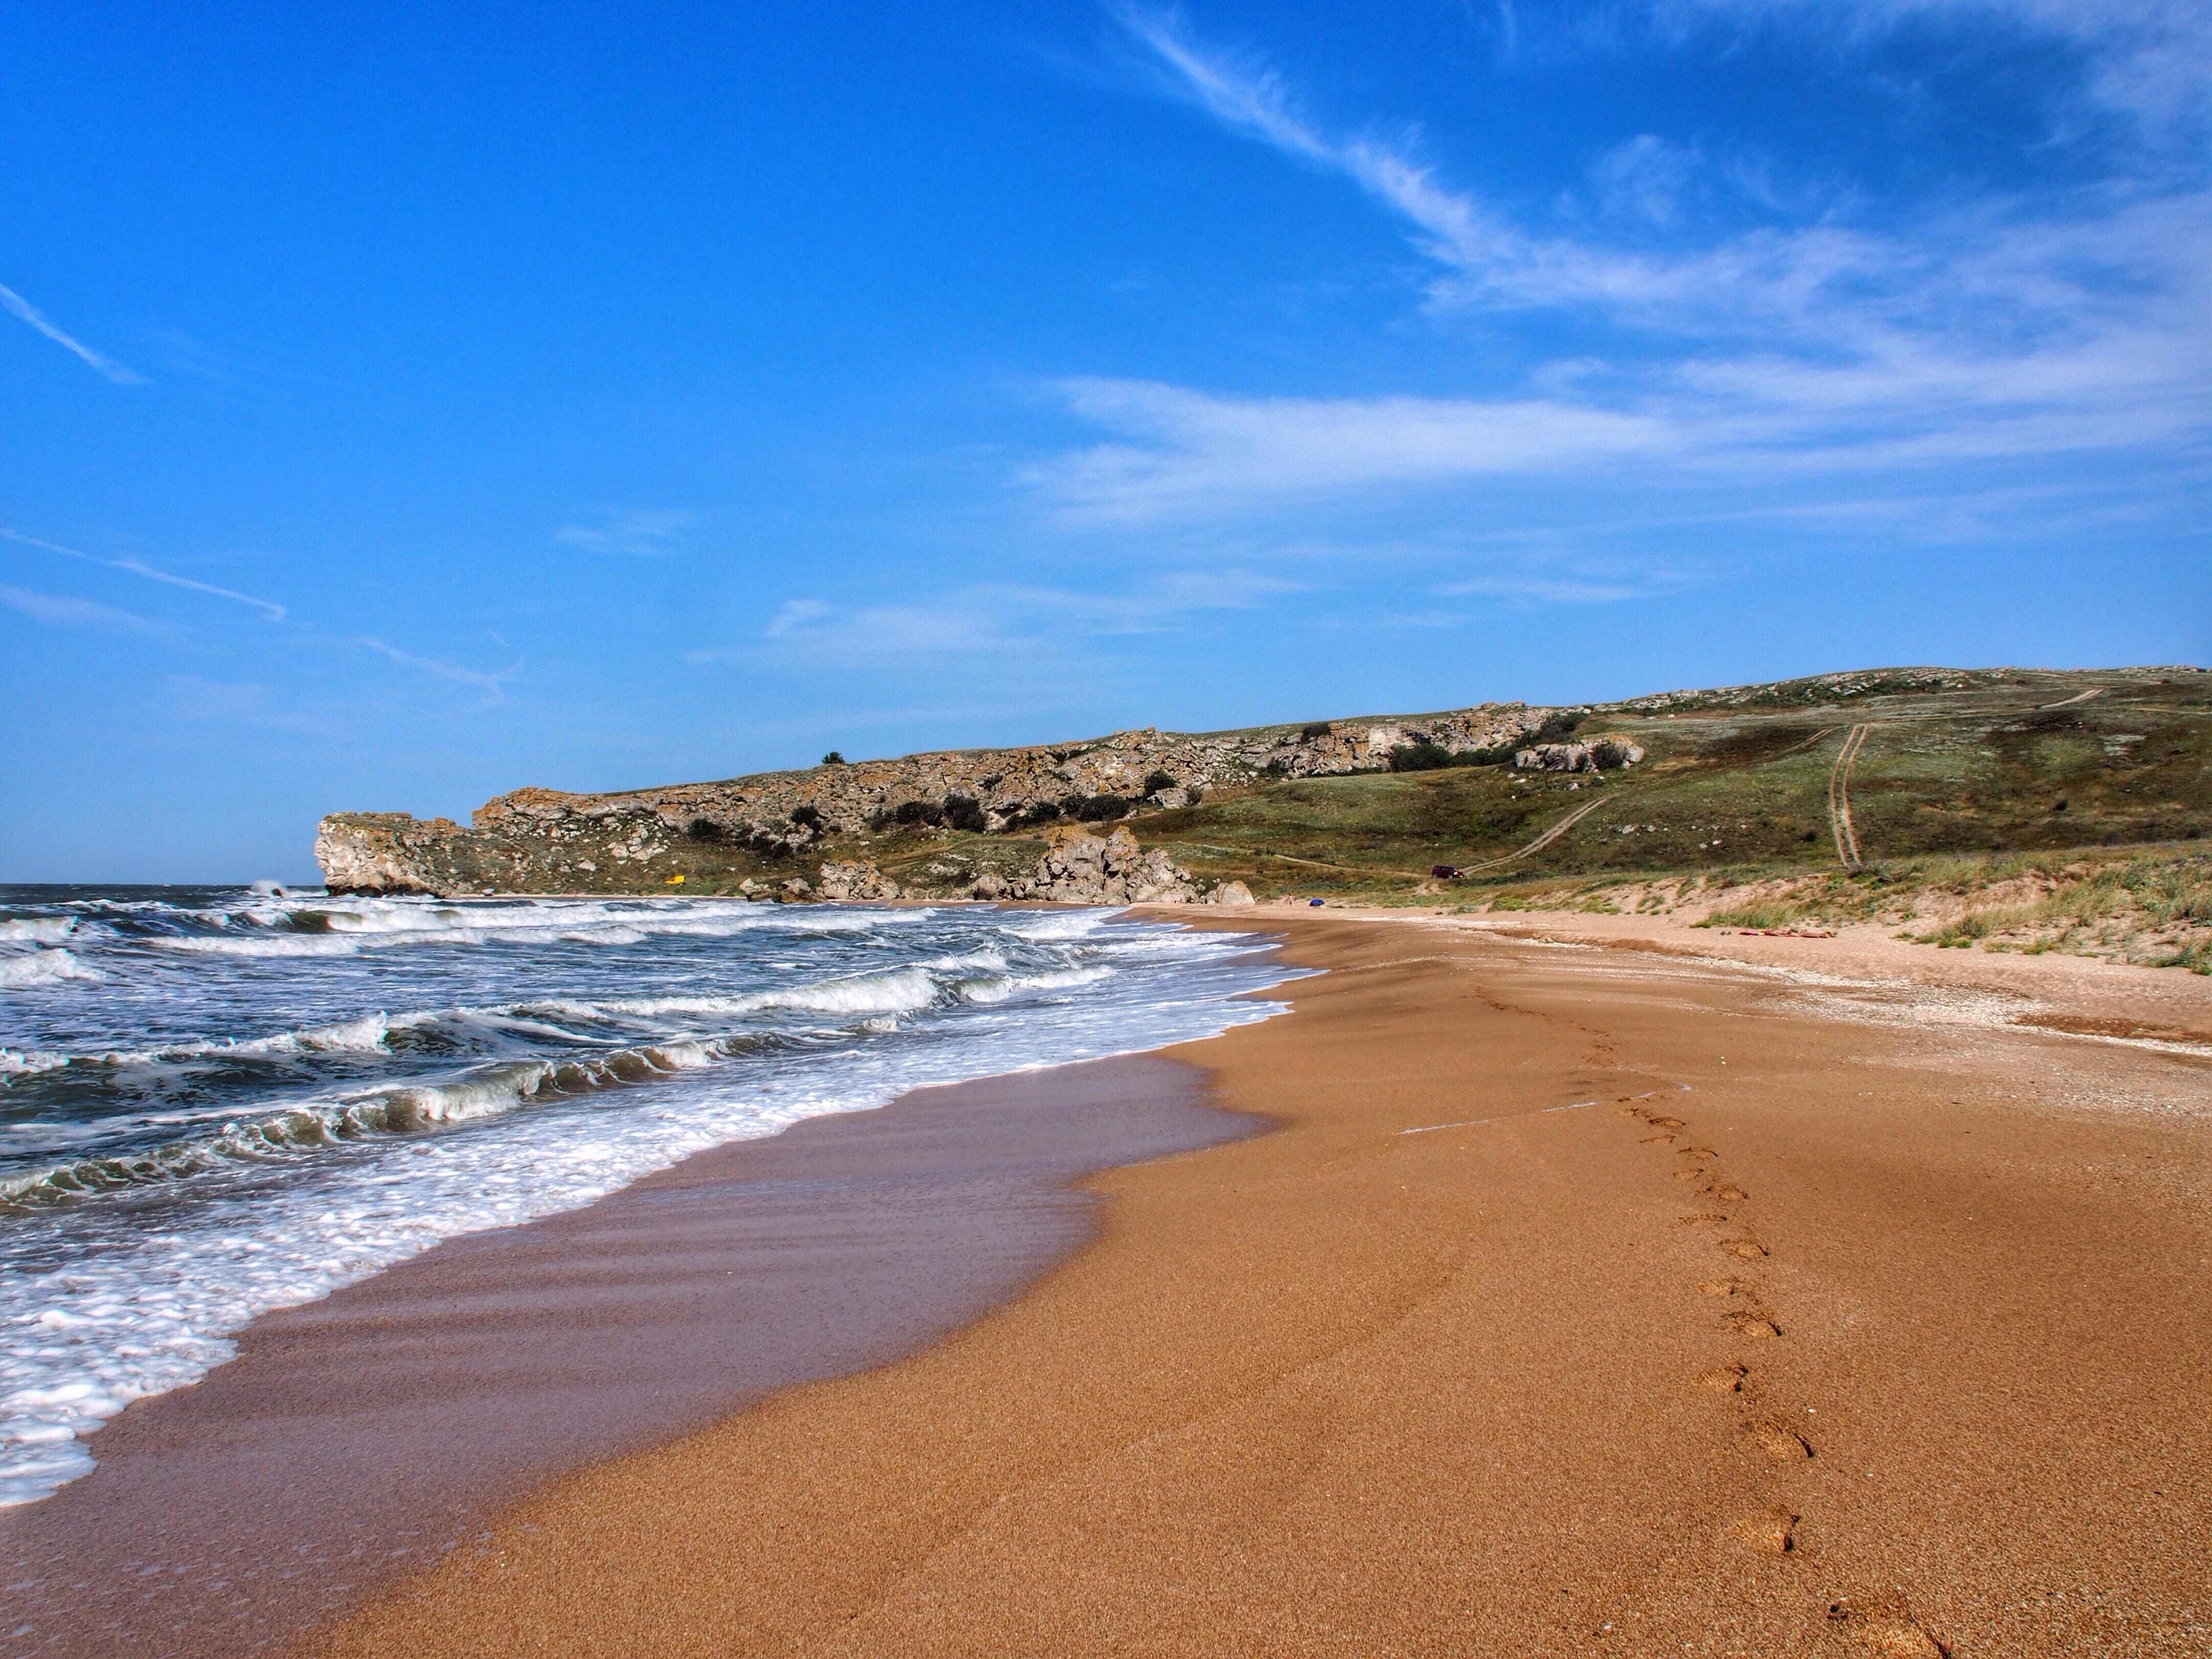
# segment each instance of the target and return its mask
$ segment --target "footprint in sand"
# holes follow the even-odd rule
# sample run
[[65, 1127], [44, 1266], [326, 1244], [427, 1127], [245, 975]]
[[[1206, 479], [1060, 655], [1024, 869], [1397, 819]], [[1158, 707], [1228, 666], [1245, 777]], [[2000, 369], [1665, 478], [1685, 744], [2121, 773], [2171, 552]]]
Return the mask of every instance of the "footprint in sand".
[[1750, 1287], [1743, 1281], [1730, 1277], [1711, 1279], [1700, 1283], [1698, 1288], [1704, 1294], [1717, 1297], [1731, 1297], [1746, 1292]]
[[1715, 1392], [1725, 1394], [1740, 1393], [1748, 1375], [1748, 1368], [1740, 1364], [1731, 1364], [1713, 1369], [1701, 1374], [1698, 1380], [1701, 1385]]
[[1718, 1156], [1717, 1152], [1708, 1147], [1694, 1146], [1682, 1149], [1676, 1154], [1679, 1158], [1708, 1161], [1717, 1159]]
[[1887, 1659], [1948, 1659], [1953, 1650], [1933, 1636], [1909, 1612], [1881, 1607], [1862, 1608], [1840, 1601], [1830, 1605], [1827, 1620], [1856, 1649]]
[[1796, 1528], [1802, 1517], [1778, 1505], [1742, 1519], [1729, 1530], [1736, 1540], [1759, 1553], [1773, 1556], [1787, 1556], [1796, 1550]]
[[1700, 1212], [1680, 1217], [1677, 1224], [1695, 1229], [1716, 1229], [1728, 1224], [1730, 1218], [1724, 1214]]
[[1771, 1421], [1762, 1421], [1747, 1425], [1747, 1432], [1752, 1442], [1770, 1457], [1778, 1461], [1806, 1461], [1814, 1455], [1809, 1442], [1787, 1425]]
[[1747, 1237], [1722, 1241], [1721, 1249], [1734, 1258], [1747, 1261], [1757, 1261], [1766, 1258], [1770, 1253], [1763, 1244]]
[[1654, 1127], [1668, 1130], [1680, 1129], [1686, 1127], [1683, 1121], [1674, 1117], [1663, 1115], [1654, 1115], [1646, 1119]]
[[1771, 1317], [1748, 1311], [1739, 1311], [1728, 1316], [1728, 1325], [1736, 1334], [1761, 1340], [1776, 1339], [1782, 1334], [1778, 1326]]
[[1747, 1201], [1748, 1195], [1743, 1189], [1732, 1184], [1723, 1184], [1711, 1189], [1712, 1196], [1723, 1202], [1735, 1203]]

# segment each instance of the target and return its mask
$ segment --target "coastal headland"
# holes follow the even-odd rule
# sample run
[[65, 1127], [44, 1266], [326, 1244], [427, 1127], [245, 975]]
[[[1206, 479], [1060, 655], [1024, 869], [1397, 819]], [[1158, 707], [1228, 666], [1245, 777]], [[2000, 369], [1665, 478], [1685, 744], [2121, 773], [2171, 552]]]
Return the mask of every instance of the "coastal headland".
[[2191, 667], [2068, 671], [1925, 668], [1867, 670], [1564, 707], [1499, 702], [1436, 714], [1352, 717], [1192, 735], [1146, 729], [1046, 745], [923, 754], [603, 793], [524, 787], [483, 804], [469, 824], [392, 812], [337, 812], [321, 821], [316, 856], [339, 893], [714, 895], [763, 901], [967, 898], [1226, 905], [1293, 896], [1361, 903], [1449, 903], [1469, 909], [1656, 912], [1730, 928], [1877, 926], [1937, 945], [2212, 969], [2212, 674]]
[[[2045, 958], [2030, 988], [1981, 989], [1498, 937], [1457, 920], [1252, 917], [1196, 924], [1268, 928], [1317, 976], [1283, 989], [1293, 1012], [1168, 1054], [1206, 1069], [1218, 1105], [1267, 1117], [1271, 1133], [1091, 1176], [1096, 1237], [1020, 1296], [898, 1360], [788, 1389], [702, 1429], [557, 1480], [301, 1647], [315, 1655], [570, 1653], [2197, 1654], [2212, 1639], [2212, 1325], [2197, 1316], [2212, 1239], [2212, 989], [2202, 977]], [[2151, 983], [2160, 987], [2162, 1039], [2096, 1035]]]

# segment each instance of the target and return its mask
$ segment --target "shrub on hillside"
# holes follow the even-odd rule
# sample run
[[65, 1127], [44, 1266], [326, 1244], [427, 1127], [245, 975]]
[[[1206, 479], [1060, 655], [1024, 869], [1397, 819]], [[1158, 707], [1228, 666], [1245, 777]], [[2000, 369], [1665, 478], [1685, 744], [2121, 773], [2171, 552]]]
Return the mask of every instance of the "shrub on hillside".
[[1127, 815], [1133, 803], [1119, 794], [1104, 793], [1079, 799], [1071, 815], [1082, 822], [1102, 822], [1119, 819]]
[[1333, 725], [1325, 721], [1309, 724], [1303, 727], [1300, 735], [1303, 741], [1313, 741], [1333, 735]]
[[870, 819], [871, 827], [878, 830], [892, 827], [933, 827], [942, 823], [945, 816], [943, 808], [933, 802], [908, 799], [890, 809], [879, 809]]
[[1431, 740], [1425, 738], [1418, 742], [1392, 748], [1389, 757], [1389, 769], [1393, 772], [1422, 771], [1451, 767], [1455, 763], [1455, 757], [1450, 751]]
[[1144, 781], [1142, 793], [1150, 796], [1178, 787], [1178, 781], [1170, 774], [1163, 769], [1156, 769], [1147, 775]]
[[973, 797], [953, 793], [945, 798], [942, 811], [943, 820], [953, 829], [970, 833], [981, 833], [988, 830], [988, 817], [980, 803]]

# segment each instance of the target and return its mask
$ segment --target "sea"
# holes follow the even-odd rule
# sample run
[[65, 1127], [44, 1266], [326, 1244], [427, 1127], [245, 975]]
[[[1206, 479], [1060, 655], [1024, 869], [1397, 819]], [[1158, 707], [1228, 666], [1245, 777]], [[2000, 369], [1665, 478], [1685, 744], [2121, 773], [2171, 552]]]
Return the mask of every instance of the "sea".
[[1256, 995], [1296, 975], [1257, 941], [1094, 910], [785, 906], [711, 900], [360, 898], [260, 883], [247, 888], [0, 887], [0, 1505], [34, 1501], [94, 1467], [86, 1437], [132, 1400], [189, 1384], [233, 1354], [235, 1334], [263, 1311], [313, 1299], [450, 1237], [581, 1206], [689, 1154], [827, 1113], [868, 1110], [914, 1087], [1149, 1049], [1268, 1017], [1282, 1005]]

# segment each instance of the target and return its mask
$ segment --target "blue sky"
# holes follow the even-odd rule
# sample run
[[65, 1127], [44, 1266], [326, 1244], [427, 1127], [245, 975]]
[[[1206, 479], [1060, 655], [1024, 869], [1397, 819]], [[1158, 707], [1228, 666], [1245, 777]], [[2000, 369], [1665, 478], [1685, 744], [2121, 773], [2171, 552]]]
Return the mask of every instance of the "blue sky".
[[518, 784], [605, 788], [928, 747], [1461, 705], [1486, 698], [1584, 699], [1880, 664], [2203, 662], [2212, 651], [2212, 11], [2197, 0], [1670, 0], [1640, 5], [1504, 3], [888, 7], [577, 7], [335, 17], [327, 9], [15, 8], [0, 15], [0, 880], [306, 878], [314, 817], [343, 806], [456, 814]]

